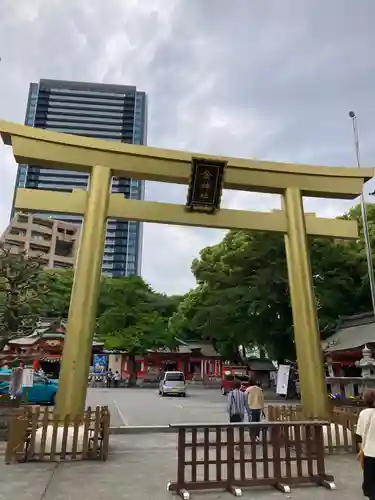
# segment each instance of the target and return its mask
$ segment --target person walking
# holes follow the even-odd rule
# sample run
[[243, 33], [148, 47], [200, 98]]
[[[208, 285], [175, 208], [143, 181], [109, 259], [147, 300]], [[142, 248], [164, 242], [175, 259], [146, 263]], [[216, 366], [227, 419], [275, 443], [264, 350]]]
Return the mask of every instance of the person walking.
[[114, 387], [117, 388], [119, 387], [120, 377], [120, 375], [117, 369], [113, 376]]
[[114, 375], [111, 368], [110, 367], [107, 373], [106, 380], [106, 384], [109, 389], [112, 385], [112, 383], [114, 376]]
[[[228, 397], [228, 404], [227, 408], [229, 416], [230, 423], [239, 423], [243, 422], [245, 413], [246, 403], [245, 393], [240, 390], [241, 386], [241, 382], [236, 379], [233, 384], [233, 389], [229, 392]], [[239, 443], [239, 439], [238, 428], [236, 433], [235, 431], [234, 438], [235, 442]], [[236, 446], [236, 449], [239, 449], [239, 446]]]
[[240, 390], [241, 386], [241, 382], [238, 380], [234, 380], [233, 389], [229, 392], [228, 399], [228, 405], [227, 410], [228, 408], [229, 419], [231, 423], [236, 423], [243, 422], [245, 413], [246, 400], [243, 392]]
[[361, 411], [357, 423], [356, 434], [360, 437], [361, 445], [360, 451], [358, 456], [363, 470], [363, 484], [362, 488], [365, 497], [367, 497], [371, 500], [375, 500], [375, 389], [370, 389], [365, 392], [363, 398], [367, 408]]
[[[260, 386], [260, 382], [252, 380], [251, 379], [249, 387], [246, 390], [246, 410], [247, 408], [249, 422], [258, 423], [261, 421], [262, 416], [264, 413], [264, 396], [263, 391]], [[256, 439], [257, 442], [259, 442], [260, 427], [255, 429], [250, 429], [250, 436]]]

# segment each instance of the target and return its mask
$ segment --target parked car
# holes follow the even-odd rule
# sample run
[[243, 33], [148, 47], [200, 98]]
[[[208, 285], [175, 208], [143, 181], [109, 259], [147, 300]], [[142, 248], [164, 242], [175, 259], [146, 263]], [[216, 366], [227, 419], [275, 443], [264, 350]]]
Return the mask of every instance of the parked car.
[[[27, 399], [28, 403], [41, 404], [49, 404], [54, 405], [57, 391], [58, 389], [58, 381], [47, 378], [38, 374], [34, 373], [34, 382], [33, 386], [28, 388]], [[0, 394], [9, 394], [9, 382], [11, 374], [11, 369], [1, 369], [0, 374], [3, 376], [0, 382]], [[26, 393], [26, 388], [23, 388], [23, 396], [25, 399]], [[4, 376], [9, 375], [9, 380], [4, 380]]]
[[163, 396], [175, 394], [185, 397], [186, 395], [186, 384], [185, 377], [183, 372], [175, 371], [168, 371], [164, 373], [164, 376], [160, 382], [159, 387], [159, 395]]
[[221, 383], [221, 391], [223, 395], [228, 394], [233, 388], [234, 380], [239, 380], [241, 383], [241, 390], [245, 391], [249, 385], [250, 380], [247, 374], [247, 368], [235, 365], [225, 365], [223, 369]]

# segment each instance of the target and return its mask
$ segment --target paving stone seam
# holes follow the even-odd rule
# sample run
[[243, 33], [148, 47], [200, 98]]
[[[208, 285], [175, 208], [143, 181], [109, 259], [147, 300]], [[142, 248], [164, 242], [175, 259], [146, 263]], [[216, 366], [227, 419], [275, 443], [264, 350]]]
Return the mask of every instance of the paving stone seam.
[[59, 464], [60, 463], [56, 462], [54, 467], [51, 472], [50, 476], [44, 489], [40, 498], [40, 500], [44, 500], [45, 499], [48, 492], [48, 490], [53, 480], [55, 473], [57, 470], [59, 466]]

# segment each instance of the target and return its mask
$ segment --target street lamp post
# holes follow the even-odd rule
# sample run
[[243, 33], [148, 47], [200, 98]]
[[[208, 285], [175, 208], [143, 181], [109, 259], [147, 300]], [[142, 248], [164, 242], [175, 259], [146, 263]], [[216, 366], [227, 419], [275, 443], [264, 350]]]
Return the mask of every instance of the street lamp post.
[[[367, 261], [369, 281], [370, 285], [371, 297], [374, 316], [375, 316], [375, 283], [373, 263], [371, 244], [370, 240], [368, 223], [367, 212], [364, 196], [364, 191], [362, 187], [362, 191], [360, 199], [363, 228], [364, 237]], [[356, 154], [357, 166], [360, 170], [361, 167], [360, 160], [359, 136], [358, 134], [357, 119], [354, 111], [350, 111], [349, 116], [352, 121], [354, 141]]]

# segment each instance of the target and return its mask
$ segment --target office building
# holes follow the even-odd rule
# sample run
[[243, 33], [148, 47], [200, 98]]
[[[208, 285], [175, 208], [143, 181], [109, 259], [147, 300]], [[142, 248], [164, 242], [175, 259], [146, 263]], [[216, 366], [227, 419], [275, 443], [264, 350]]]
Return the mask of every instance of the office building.
[[13, 253], [17, 253], [24, 252], [26, 256], [33, 258], [37, 258], [43, 262], [47, 268], [70, 268], [74, 267], [80, 232], [80, 225], [68, 223], [48, 217], [42, 217], [37, 215], [18, 212], [14, 216], [11, 222], [2, 235], [0, 241]]
[[[103, 139], [143, 145], [147, 143], [147, 95], [131, 86], [89, 83], [42, 79], [39, 83], [31, 83], [29, 91], [25, 124], [39, 128]], [[117, 277], [140, 274], [142, 253], [142, 223], [131, 221], [120, 221], [109, 219], [108, 223], [102, 269], [105, 275]], [[19, 165], [16, 186], [35, 189], [44, 189], [60, 191], [70, 191], [75, 188], [87, 189], [88, 175], [83, 173], [42, 168], [36, 165]], [[128, 199], [144, 199], [144, 181], [113, 177], [112, 192], [121, 193]], [[82, 219], [78, 216], [55, 214], [47, 215], [72, 223], [80, 223]]]

